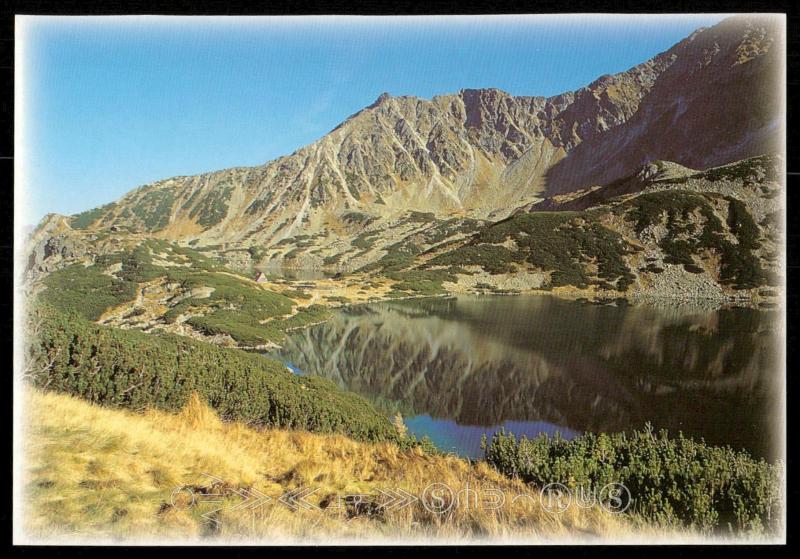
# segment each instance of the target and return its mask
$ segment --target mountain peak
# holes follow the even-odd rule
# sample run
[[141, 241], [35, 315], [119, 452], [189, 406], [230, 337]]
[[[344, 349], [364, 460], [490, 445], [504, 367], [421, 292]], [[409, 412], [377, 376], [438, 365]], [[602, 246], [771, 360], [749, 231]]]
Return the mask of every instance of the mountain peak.
[[499, 88], [464, 88], [459, 91], [462, 98], [475, 98], [486, 99], [506, 97], [511, 97], [511, 94]]
[[379, 95], [379, 96], [372, 104], [367, 107], [368, 108], [374, 108], [378, 106], [392, 97], [388, 92], [384, 92]]

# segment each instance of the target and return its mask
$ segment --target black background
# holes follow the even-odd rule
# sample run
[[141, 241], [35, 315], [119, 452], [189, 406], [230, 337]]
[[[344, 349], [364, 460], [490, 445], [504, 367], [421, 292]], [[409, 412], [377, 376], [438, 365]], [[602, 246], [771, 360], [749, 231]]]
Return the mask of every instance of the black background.
[[[796, 1], [751, 1], [747, 2], [713, 1], [645, 2], [563, 1], [517, 2], [498, 0], [481, 4], [438, 0], [417, 1], [395, 0], [390, 2], [337, 0], [304, 2], [273, 1], [255, 2], [207, 0], [160, 2], [141, 0], [137, 1], [79, 2], [69, 0], [13, 2], [2, 0], [2, 20], [0, 24], [0, 181], [0, 284], [4, 296], [0, 301], [4, 319], [0, 327], [0, 336], [8, 366], [2, 370], [4, 385], [0, 392], [4, 400], [0, 408], [7, 434], [4, 444], [2, 498], [4, 506], [0, 511], [0, 533], [11, 548], [12, 426], [13, 370], [11, 361], [12, 352], [13, 258], [13, 135], [14, 15], [117, 15], [132, 14], [199, 15], [380, 14], [388, 15], [556, 13], [562, 11], [581, 13], [743, 13], [754, 12], [787, 13], [787, 170], [787, 275], [788, 443], [788, 510], [787, 543], [792, 546], [797, 538], [793, 533], [798, 486], [795, 480], [796, 447], [792, 440], [795, 432], [793, 411], [798, 383], [793, 377], [795, 361], [794, 349], [798, 343], [796, 323], [800, 293], [796, 290], [800, 244], [798, 205], [798, 183], [800, 179], [800, 154], [796, 148], [800, 103], [797, 93], [800, 71], [800, 19]], [[714, 557], [739, 553], [772, 555], [789, 551], [786, 547], [772, 546], [746, 549], [741, 546], [710, 547], [690, 546], [675, 547], [657, 546], [645, 549], [601, 547], [569, 547], [525, 548], [514, 547], [431, 548], [424, 551], [441, 556], [472, 554], [484, 556], [515, 554], [534, 556], [556, 554], [569, 559], [601, 555], [617, 557], [627, 552], [642, 557], [657, 555]], [[187, 550], [156, 549], [50, 548], [15, 547], [13, 552], [28, 555], [45, 552], [56, 556], [97, 554], [101, 556], [152, 553], [186, 554]], [[318, 549], [319, 559], [361, 553], [382, 557], [421, 553], [418, 549], [381, 547], [361, 549]], [[310, 550], [192, 548], [188, 553], [228, 558], [254, 552], [263, 555], [286, 553], [301, 554]]]

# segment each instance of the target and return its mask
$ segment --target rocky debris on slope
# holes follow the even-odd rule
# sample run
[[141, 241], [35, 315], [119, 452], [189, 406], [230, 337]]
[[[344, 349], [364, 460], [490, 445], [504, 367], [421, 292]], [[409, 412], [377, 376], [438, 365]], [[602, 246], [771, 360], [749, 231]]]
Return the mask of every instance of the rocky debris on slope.
[[71, 238], [65, 234], [60, 234], [43, 240], [33, 246], [28, 261], [28, 269], [37, 272], [47, 272], [58, 268], [63, 261], [83, 258], [87, 253], [87, 244], [76, 238]]
[[647, 295], [651, 297], [658, 297], [678, 299], [710, 299], [719, 300], [727, 298], [728, 290], [724, 289], [711, 275], [687, 273], [681, 265], [662, 263], [663, 271], [650, 276], [646, 285], [639, 283], [633, 288], [632, 292], [641, 295]]

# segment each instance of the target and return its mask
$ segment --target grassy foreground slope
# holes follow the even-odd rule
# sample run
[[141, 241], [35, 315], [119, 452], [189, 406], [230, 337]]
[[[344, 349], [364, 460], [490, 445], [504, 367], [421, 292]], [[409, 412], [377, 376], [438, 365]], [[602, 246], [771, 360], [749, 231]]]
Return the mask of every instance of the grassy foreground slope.
[[[224, 422], [196, 397], [177, 414], [151, 410], [142, 413], [101, 407], [75, 398], [33, 389], [26, 393], [27, 422], [25, 438], [24, 509], [22, 527], [29, 538], [190, 539], [204, 537], [266, 539], [271, 542], [286, 540], [322, 543], [332, 537], [372, 540], [378, 538], [448, 538], [456, 541], [474, 537], [501, 538], [506, 536], [533, 541], [581, 537], [611, 539], [666, 537], [666, 531], [631, 524], [624, 518], [593, 508], [572, 507], [559, 515], [542, 510], [535, 490], [519, 481], [508, 479], [487, 465], [422, 452], [419, 448], [403, 449], [392, 443], [360, 443], [342, 436], [272, 429], [257, 430], [237, 422]], [[480, 496], [479, 505], [462, 503], [445, 514], [435, 514], [415, 500], [410, 506], [379, 509], [371, 505], [355, 506], [346, 495], [380, 495], [377, 490], [403, 490], [418, 497], [433, 483], [445, 484], [457, 493], [468, 487]], [[277, 501], [287, 491], [303, 487], [317, 489], [304, 499], [314, 507], [293, 509]], [[237, 492], [256, 490], [272, 499], [257, 507], [236, 509], [245, 501]], [[204, 501], [198, 487], [212, 486], [206, 473], [220, 479], [213, 492], [222, 494], [221, 504]], [[485, 503], [490, 491], [502, 491], [506, 497], [503, 507], [490, 508]], [[186, 486], [193, 486], [199, 497], [192, 507], [186, 499]], [[522, 494], [534, 495], [538, 499], [512, 497]], [[172, 498], [174, 489], [185, 488]]]

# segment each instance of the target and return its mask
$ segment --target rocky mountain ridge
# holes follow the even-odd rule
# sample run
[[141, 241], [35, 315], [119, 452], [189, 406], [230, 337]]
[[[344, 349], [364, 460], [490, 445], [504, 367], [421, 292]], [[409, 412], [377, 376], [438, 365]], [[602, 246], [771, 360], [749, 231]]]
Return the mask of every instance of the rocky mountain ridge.
[[465, 217], [497, 220], [516, 208], [551, 195], [611, 182], [658, 158], [701, 169], [776, 150], [782, 131], [774, 87], [782, 37], [769, 21], [750, 16], [730, 18], [711, 28], [698, 30], [669, 50], [620, 74], [602, 76], [584, 88], [552, 97], [514, 96], [497, 89], [466, 89], [429, 100], [385, 94], [314, 143], [264, 165], [168, 179], [138, 188], [114, 203], [68, 218], [73, 229], [137, 232], [201, 246], [224, 243], [244, 247], [266, 247], [301, 235], [332, 239], [352, 234], [342, 216], [354, 212], [393, 223], [412, 211], [433, 212], [438, 218]]

